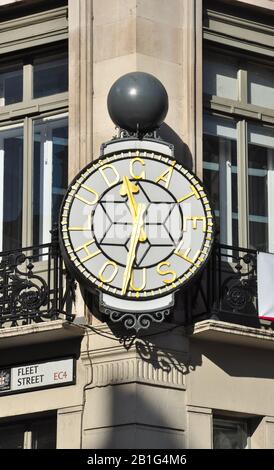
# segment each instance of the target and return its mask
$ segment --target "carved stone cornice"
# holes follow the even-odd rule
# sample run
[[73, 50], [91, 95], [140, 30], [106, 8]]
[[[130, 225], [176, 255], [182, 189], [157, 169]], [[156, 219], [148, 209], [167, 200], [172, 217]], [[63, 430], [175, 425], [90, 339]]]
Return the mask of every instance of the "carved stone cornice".
[[46, 11], [18, 18], [0, 23], [0, 54], [6, 53], [20, 49], [37, 46], [65, 39], [69, 36], [68, 35], [67, 6], [55, 9]]
[[230, 15], [225, 13], [208, 9], [206, 12], [206, 23], [203, 28], [203, 35], [204, 39], [231, 46], [244, 49], [246, 51], [262, 53], [273, 57], [274, 35], [273, 36], [274, 29], [272, 25], [268, 25], [264, 23], [237, 16]]
[[[188, 358], [188, 341], [184, 335], [184, 329], [175, 330], [163, 334], [164, 328], [162, 324], [162, 328], [156, 328], [159, 332], [159, 336], [155, 333], [149, 337], [135, 338], [125, 347], [125, 343], [117, 341], [117, 337], [111, 337], [110, 330], [105, 326], [97, 330], [101, 332], [97, 334], [93, 332], [83, 341], [81, 357], [84, 365], [88, 368], [92, 367], [92, 380], [88, 388], [110, 385], [115, 385], [132, 382], [149, 384], [172, 388], [185, 389], [185, 376], [191, 367]], [[103, 331], [108, 333], [108, 337], [101, 337]]]
[[185, 389], [185, 375], [188, 369], [181, 363], [179, 361], [176, 367], [170, 363], [165, 362], [165, 367], [154, 367], [152, 363], [146, 362], [139, 358], [130, 358], [124, 360], [98, 363], [93, 365], [93, 378], [92, 382], [88, 388], [129, 383], [141, 383], [167, 387], [172, 388]]
[[264, 23], [256, 21], [253, 18], [252, 20], [238, 16], [234, 16], [223, 12], [219, 12], [215, 10], [207, 9], [207, 14], [208, 18], [216, 21], [217, 22], [228, 24], [238, 27], [248, 29], [253, 31], [257, 31], [261, 33], [270, 34], [268, 35], [273, 36], [274, 29], [272, 25], [268, 25]]

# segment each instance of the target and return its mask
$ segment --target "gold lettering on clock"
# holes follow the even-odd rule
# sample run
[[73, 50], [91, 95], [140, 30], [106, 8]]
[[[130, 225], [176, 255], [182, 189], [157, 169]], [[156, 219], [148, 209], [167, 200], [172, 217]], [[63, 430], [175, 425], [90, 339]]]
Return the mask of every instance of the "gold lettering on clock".
[[132, 272], [130, 281], [130, 285], [131, 289], [137, 292], [139, 292], [143, 290], [145, 288], [146, 284], [146, 268], [143, 268], [142, 271], [142, 282], [141, 286], [137, 287], [136, 287], [134, 279], [134, 269]]
[[[111, 187], [119, 182], [120, 176], [116, 168], [111, 164], [105, 164], [105, 165], [99, 168], [99, 170], [106, 183], [109, 186], [107, 187]], [[110, 172], [112, 172], [112, 177], [114, 174], [114, 178], [110, 179]], [[107, 175], [106, 170], [109, 170]]]
[[163, 279], [163, 282], [166, 284], [172, 284], [175, 280], [177, 276], [176, 272], [175, 271], [170, 269], [163, 270], [160, 268], [164, 267], [164, 266], [169, 268], [171, 266], [170, 262], [165, 261], [160, 263], [157, 266], [157, 273], [161, 275], [162, 276], [167, 275], [171, 275], [173, 276], [169, 279]]
[[82, 184], [81, 187], [82, 188], [86, 191], [94, 195], [95, 197], [94, 196], [93, 200], [89, 200], [84, 197], [77, 194], [75, 195], [75, 199], [76, 198], [81, 201], [88, 205], [92, 205], [96, 204], [99, 198], [99, 196], [97, 192], [88, 186], [84, 184]]
[[142, 171], [140, 175], [137, 175], [134, 170], [134, 164], [138, 162], [139, 163], [143, 166], [145, 166], [145, 164], [144, 160], [138, 157], [136, 157], [130, 161], [130, 173], [131, 177], [137, 180], [146, 178], [145, 177], [145, 171]]
[[200, 198], [200, 196], [197, 190], [194, 185], [190, 185], [191, 191], [186, 195], [181, 198], [177, 199], [177, 202], [180, 203], [190, 198], [191, 197], [195, 196], [195, 197], [198, 201]]
[[168, 169], [163, 172], [158, 178], [156, 178], [155, 182], [158, 183], [161, 181], [163, 181], [165, 184], [165, 188], [168, 189], [169, 187], [170, 182], [172, 174], [174, 169], [174, 164], [175, 166], [176, 162], [177, 161], [172, 162]]
[[[104, 264], [99, 272], [98, 276], [101, 282], [105, 283], [109, 283], [112, 282], [117, 274], [118, 270], [118, 267], [116, 263], [112, 261], [108, 261], [105, 263]], [[112, 267], [113, 269], [113, 270], [109, 276], [104, 276], [104, 272], [106, 271], [108, 267]]]
[[192, 227], [195, 231], [198, 227], [197, 224], [198, 222], [202, 222], [203, 226], [203, 232], [206, 232], [206, 217], [204, 216], [185, 216], [184, 219], [184, 224], [183, 231], [187, 231], [187, 223], [188, 221], [192, 221]]
[[101, 252], [101, 250], [96, 250], [95, 252], [91, 253], [88, 248], [93, 244], [95, 243], [95, 241], [94, 239], [82, 245], [75, 249], [73, 250], [76, 252], [83, 250], [84, 250], [87, 256], [82, 259], [81, 258], [81, 262], [85, 262], [100, 254]]
[[174, 252], [174, 254], [180, 257], [189, 263], [193, 265], [194, 265], [197, 258], [199, 254], [199, 250], [198, 250], [193, 259], [188, 256], [191, 250], [191, 248], [187, 248], [184, 252], [182, 251], [181, 251], [184, 241], [185, 240], [181, 240], [181, 241], [177, 247]]

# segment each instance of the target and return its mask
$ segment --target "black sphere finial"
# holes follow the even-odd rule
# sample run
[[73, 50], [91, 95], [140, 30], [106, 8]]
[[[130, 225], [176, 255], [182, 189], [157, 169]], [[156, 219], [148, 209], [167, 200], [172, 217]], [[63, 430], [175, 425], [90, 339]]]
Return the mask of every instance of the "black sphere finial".
[[157, 78], [150, 74], [142, 72], [133, 72], [121, 76], [112, 86], [108, 94], [107, 103], [109, 114], [113, 122], [122, 129], [132, 132], [138, 132], [143, 134], [155, 130], [161, 125], [165, 118], [168, 110], [168, 96], [165, 88]]

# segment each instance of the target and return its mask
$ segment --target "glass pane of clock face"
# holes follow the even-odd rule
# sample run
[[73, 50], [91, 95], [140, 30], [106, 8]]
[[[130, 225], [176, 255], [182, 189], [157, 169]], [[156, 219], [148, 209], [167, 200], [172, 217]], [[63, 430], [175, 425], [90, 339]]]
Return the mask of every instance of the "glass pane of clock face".
[[98, 161], [80, 173], [70, 188], [62, 208], [61, 225], [65, 257], [72, 267], [77, 277], [87, 285], [124, 298], [150, 298], [166, 294], [180, 287], [190, 279], [204, 263], [208, 256], [212, 242], [213, 222], [211, 209], [205, 192], [197, 178], [174, 161], [163, 156], [142, 151], [115, 155]]

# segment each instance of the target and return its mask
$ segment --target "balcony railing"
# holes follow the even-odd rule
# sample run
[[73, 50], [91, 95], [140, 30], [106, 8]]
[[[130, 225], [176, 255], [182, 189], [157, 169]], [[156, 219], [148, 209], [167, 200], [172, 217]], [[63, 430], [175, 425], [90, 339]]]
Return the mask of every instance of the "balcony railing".
[[65, 269], [60, 253], [57, 232], [53, 229], [52, 236], [52, 242], [48, 244], [5, 252], [0, 253], [0, 328], [17, 326], [54, 320], [59, 319], [73, 320], [74, 316], [70, 313], [72, 302], [74, 296], [75, 282], [68, 274]]
[[[73, 322], [74, 316], [70, 313], [75, 294], [75, 283], [66, 270], [60, 252], [57, 232], [53, 231], [52, 242], [48, 244], [0, 253], [0, 328], [49, 321], [63, 318]], [[255, 250], [246, 249], [215, 243], [209, 263], [200, 276], [189, 288], [185, 288], [179, 295], [180, 299], [180, 307], [183, 311], [186, 325], [208, 318], [216, 318], [227, 322], [259, 326], [257, 302], [257, 255]]]
[[186, 323], [191, 323], [208, 318], [215, 318], [224, 321], [258, 327], [260, 326], [258, 315], [257, 292], [257, 252], [254, 250], [231, 246], [215, 243], [209, 263], [199, 279], [185, 295], [185, 303]]

